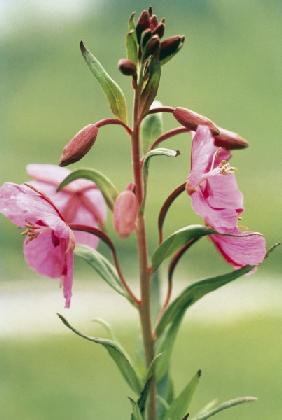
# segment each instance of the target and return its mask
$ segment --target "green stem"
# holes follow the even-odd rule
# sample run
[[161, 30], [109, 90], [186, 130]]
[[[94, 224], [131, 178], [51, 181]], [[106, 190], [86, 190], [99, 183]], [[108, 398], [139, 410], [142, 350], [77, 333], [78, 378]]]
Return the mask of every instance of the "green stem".
[[[144, 217], [141, 211], [138, 215], [136, 233], [139, 258], [140, 280], [140, 288], [141, 302], [139, 306], [140, 321], [142, 329], [144, 348], [147, 368], [149, 367], [154, 358], [154, 341], [152, 329], [151, 314], [151, 292], [150, 284], [151, 276], [148, 264], [146, 232]], [[137, 88], [135, 95], [134, 106], [134, 117], [132, 137], [132, 161], [133, 165], [134, 179], [136, 186], [136, 196], [140, 207], [143, 200], [143, 193], [144, 187], [142, 181], [142, 177], [140, 153], [140, 141], [139, 100], [140, 96]], [[150, 394], [148, 410], [148, 420], [156, 420], [156, 384], [153, 377], [150, 387]]]

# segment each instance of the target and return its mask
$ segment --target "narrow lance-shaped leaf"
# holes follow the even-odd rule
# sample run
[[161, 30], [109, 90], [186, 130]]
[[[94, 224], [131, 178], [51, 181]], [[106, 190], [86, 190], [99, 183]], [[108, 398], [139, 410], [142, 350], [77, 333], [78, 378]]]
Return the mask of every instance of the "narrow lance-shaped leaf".
[[137, 63], [138, 58], [138, 54], [137, 43], [135, 32], [136, 31], [132, 30], [128, 32], [126, 36], [126, 42], [127, 58], [135, 63]]
[[199, 370], [178, 396], [172, 403], [166, 415], [165, 420], [182, 420], [184, 416], [185, 416], [190, 405], [194, 394], [199, 383], [201, 375], [201, 370]]
[[87, 179], [94, 182], [103, 195], [104, 198], [109, 208], [112, 210], [116, 199], [118, 194], [118, 190], [110, 180], [110, 179], [100, 172], [96, 170], [84, 168], [84, 169], [75, 170], [68, 175], [61, 183], [57, 189], [60, 190], [75, 180], [80, 179]]
[[154, 373], [155, 368], [161, 356], [161, 354], [157, 354], [151, 363], [147, 371], [143, 387], [137, 402], [140, 412], [143, 416], [146, 408], [146, 404], [149, 393], [152, 377]]
[[129, 357], [121, 346], [115, 342], [111, 340], [97, 337], [88, 336], [80, 332], [75, 328], [60, 314], [58, 314], [59, 317], [65, 326], [66, 326], [72, 331], [79, 336], [89, 341], [93, 342], [97, 344], [101, 344], [108, 352], [120, 371], [126, 381], [129, 385], [133, 391], [139, 394], [141, 390], [141, 382], [133, 365], [129, 358]]
[[97, 59], [85, 46], [81, 40], [80, 47], [81, 51], [84, 58], [90, 70], [93, 74], [97, 80], [107, 97], [112, 111], [119, 119], [125, 123], [127, 122], [127, 108], [124, 93], [118, 85], [110, 76], [106, 71], [102, 65]]
[[194, 416], [196, 417], [191, 418], [191, 420], [205, 420], [219, 413], [224, 410], [246, 403], [254, 402], [258, 399], [254, 397], [241, 397], [239, 398], [233, 399], [220, 404], [214, 408], [207, 412], [199, 415]]
[[204, 296], [209, 293], [214, 291], [220, 287], [225, 285], [251, 271], [255, 267], [247, 265], [239, 269], [223, 275], [209, 278], [202, 280], [191, 285], [186, 288], [169, 306], [162, 317], [156, 329], [156, 333], [158, 337], [161, 335], [170, 322], [174, 322], [175, 317], [178, 317], [181, 313], [186, 311], [187, 309]]
[[104, 281], [118, 293], [123, 296], [127, 296], [121, 284], [120, 280], [114, 267], [105, 257], [96, 250], [85, 245], [79, 245], [81, 246], [76, 246], [75, 251], [75, 255], [81, 258], [89, 264]]
[[152, 157], [161, 156], [173, 157], [177, 157], [179, 155], [179, 151], [163, 148], [159, 148], [151, 151], [146, 154], [143, 161], [143, 172], [144, 192], [144, 198], [143, 202], [142, 209], [144, 209], [147, 187], [147, 182], [149, 171], [149, 164]]
[[[155, 114], [150, 114], [146, 116], [142, 122], [141, 131], [142, 131], [143, 151], [145, 153], [147, 153], [154, 141], [161, 135], [163, 128], [163, 122], [162, 113], [153, 113]], [[158, 107], [162, 105], [157, 101], [154, 101], [151, 108]]]
[[170, 256], [175, 252], [182, 246], [188, 242], [207, 235], [214, 234], [215, 232], [214, 230], [201, 225], [190, 225], [176, 231], [168, 237], [162, 243], [155, 251], [152, 257], [152, 267], [155, 271], [165, 259]]

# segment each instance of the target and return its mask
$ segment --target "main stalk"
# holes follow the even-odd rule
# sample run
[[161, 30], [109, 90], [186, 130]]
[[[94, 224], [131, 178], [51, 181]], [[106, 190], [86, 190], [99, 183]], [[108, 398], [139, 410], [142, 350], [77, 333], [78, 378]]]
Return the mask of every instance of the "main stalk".
[[[154, 342], [152, 330], [151, 313], [151, 289], [150, 285], [151, 277], [148, 264], [146, 230], [143, 212], [139, 211], [138, 215], [136, 232], [138, 253], [139, 257], [140, 285], [140, 291], [141, 301], [139, 307], [140, 320], [142, 331], [145, 357], [147, 367], [149, 367], [154, 358]], [[138, 88], [135, 93], [133, 121], [132, 144], [132, 157], [134, 177], [136, 188], [136, 195], [140, 209], [143, 199], [143, 185], [140, 155], [140, 132], [139, 109], [140, 96]], [[152, 378], [150, 386], [150, 394], [148, 412], [148, 420], [156, 420], [156, 386], [154, 378]]]

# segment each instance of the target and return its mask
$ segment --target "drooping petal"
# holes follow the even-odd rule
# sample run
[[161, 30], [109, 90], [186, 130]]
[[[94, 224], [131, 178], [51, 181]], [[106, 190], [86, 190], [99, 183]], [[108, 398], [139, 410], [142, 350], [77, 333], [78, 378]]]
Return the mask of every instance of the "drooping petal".
[[207, 200], [200, 189], [191, 195], [192, 203], [192, 207], [195, 213], [202, 217], [207, 224], [219, 232], [224, 232], [226, 228], [232, 229], [236, 226], [237, 222], [238, 215], [235, 209], [229, 208], [215, 209], [210, 206]]
[[68, 251], [65, 257], [65, 269], [62, 281], [63, 281], [63, 289], [65, 300], [65, 307], [68, 308], [70, 307], [70, 302], [72, 294], [73, 276], [73, 271], [74, 259], [73, 252]]
[[207, 181], [208, 189], [209, 191], [207, 200], [209, 205], [214, 208], [221, 209], [235, 209], [240, 214], [243, 210], [243, 196], [238, 187], [236, 180], [235, 175], [230, 173], [225, 175], [220, 174], [218, 175], [210, 176]]
[[243, 232], [237, 231], [236, 236], [214, 235], [209, 236], [225, 259], [228, 262], [232, 265], [237, 268], [241, 267], [245, 265], [257, 265], [261, 263], [264, 259], [266, 254], [266, 245], [264, 237], [261, 234], [253, 232]]
[[32, 240], [25, 240], [24, 247], [24, 255], [27, 262], [32, 268], [40, 274], [53, 278], [57, 278], [63, 276], [65, 266], [66, 252], [66, 239], [62, 239], [58, 238], [58, 241], [54, 241], [54, 235], [53, 230], [49, 229], [44, 232], [40, 233], [38, 237]]
[[199, 126], [197, 129], [192, 142], [191, 172], [190, 173], [188, 179], [190, 183], [195, 188], [201, 180], [203, 176], [208, 170], [211, 163], [213, 157], [217, 149], [214, 144], [214, 140], [208, 127], [206, 126]]

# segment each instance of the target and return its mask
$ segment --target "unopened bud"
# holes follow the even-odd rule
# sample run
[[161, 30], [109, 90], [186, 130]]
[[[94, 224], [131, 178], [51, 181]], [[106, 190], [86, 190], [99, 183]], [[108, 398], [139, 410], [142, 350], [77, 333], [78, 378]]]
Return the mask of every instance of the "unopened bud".
[[159, 38], [162, 38], [164, 35], [165, 30], [165, 26], [164, 23], [159, 23], [157, 27], [154, 29], [153, 34], [155, 34], [159, 36]]
[[203, 125], [208, 126], [208, 127], [214, 135], [219, 134], [219, 130], [215, 124], [209, 119], [208, 118], [188, 109], [179, 107], [176, 107], [173, 113], [173, 115], [178, 122], [189, 129], [193, 130], [191, 131], [196, 131], [198, 125]]
[[243, 149], [247, 147], [248, 147], [248, 141], [243, 138], [237, 134], [237, 133], [220, 128], [219, 129], [220, 133], [214, 137], [214, 142], [217, 147], [222, 147], [229, 150], [236, 149]]
[[65, 166], [78, 161], [90, 150], [93, 145], [95, 141], [97, 136], [98, 130], [97, 126], [94, 124], [89, 124], [81, 129], [69, 142], [64, 148], [60, 161], [60, 166]]
[[159, 48], [160, 44], [159, 37], [156, 35], [154, 35], [149, 41], [146, 47], [145, 53], [144, 54], [144, 58], [146, 58], [150, 55], [154, 55], [154, 54]]
[[150, 26], [152, 30], [156, 29], [158, 25], [157, 15], [156, 17], [156, 15], [152, 15], [150, 21]]
[[138, 19], [136, 26], [136, 34], [138, 42], [140, 42], [141, 36], [142, 33], [145, 29], [150, 28], [150, 15], [148, 11], [144, 9]]
[[113, 214], [113, 221], [114, 227], [120, 237], [124, 238], [130, 235], [135, 229], [136, 222], [138, 210], [138, 204], [136, 196], [131, 190], [127, 190], [120, 193], [115, 201], [114, 205]]
[[145, 47], [147, 43], [150, 39], [152, 37], [152, 33], [150, 29], [146, 29], [142, 34], [141, 39], [141, 44], [143, 48]]
[[161, 42], [160, 59], [161, 60], [162, 60], [174, 54], [178, 49], [183, 42], [184, 42], [185, 38], [184, 36], [177, 35], [168, 38]]
[[118, 63], [118, 67], [120, 71], [123, 75], [130, 76], [135, 76], [136, 74], [136, 66], [134, 62], [128, 59], [120, 59]]

